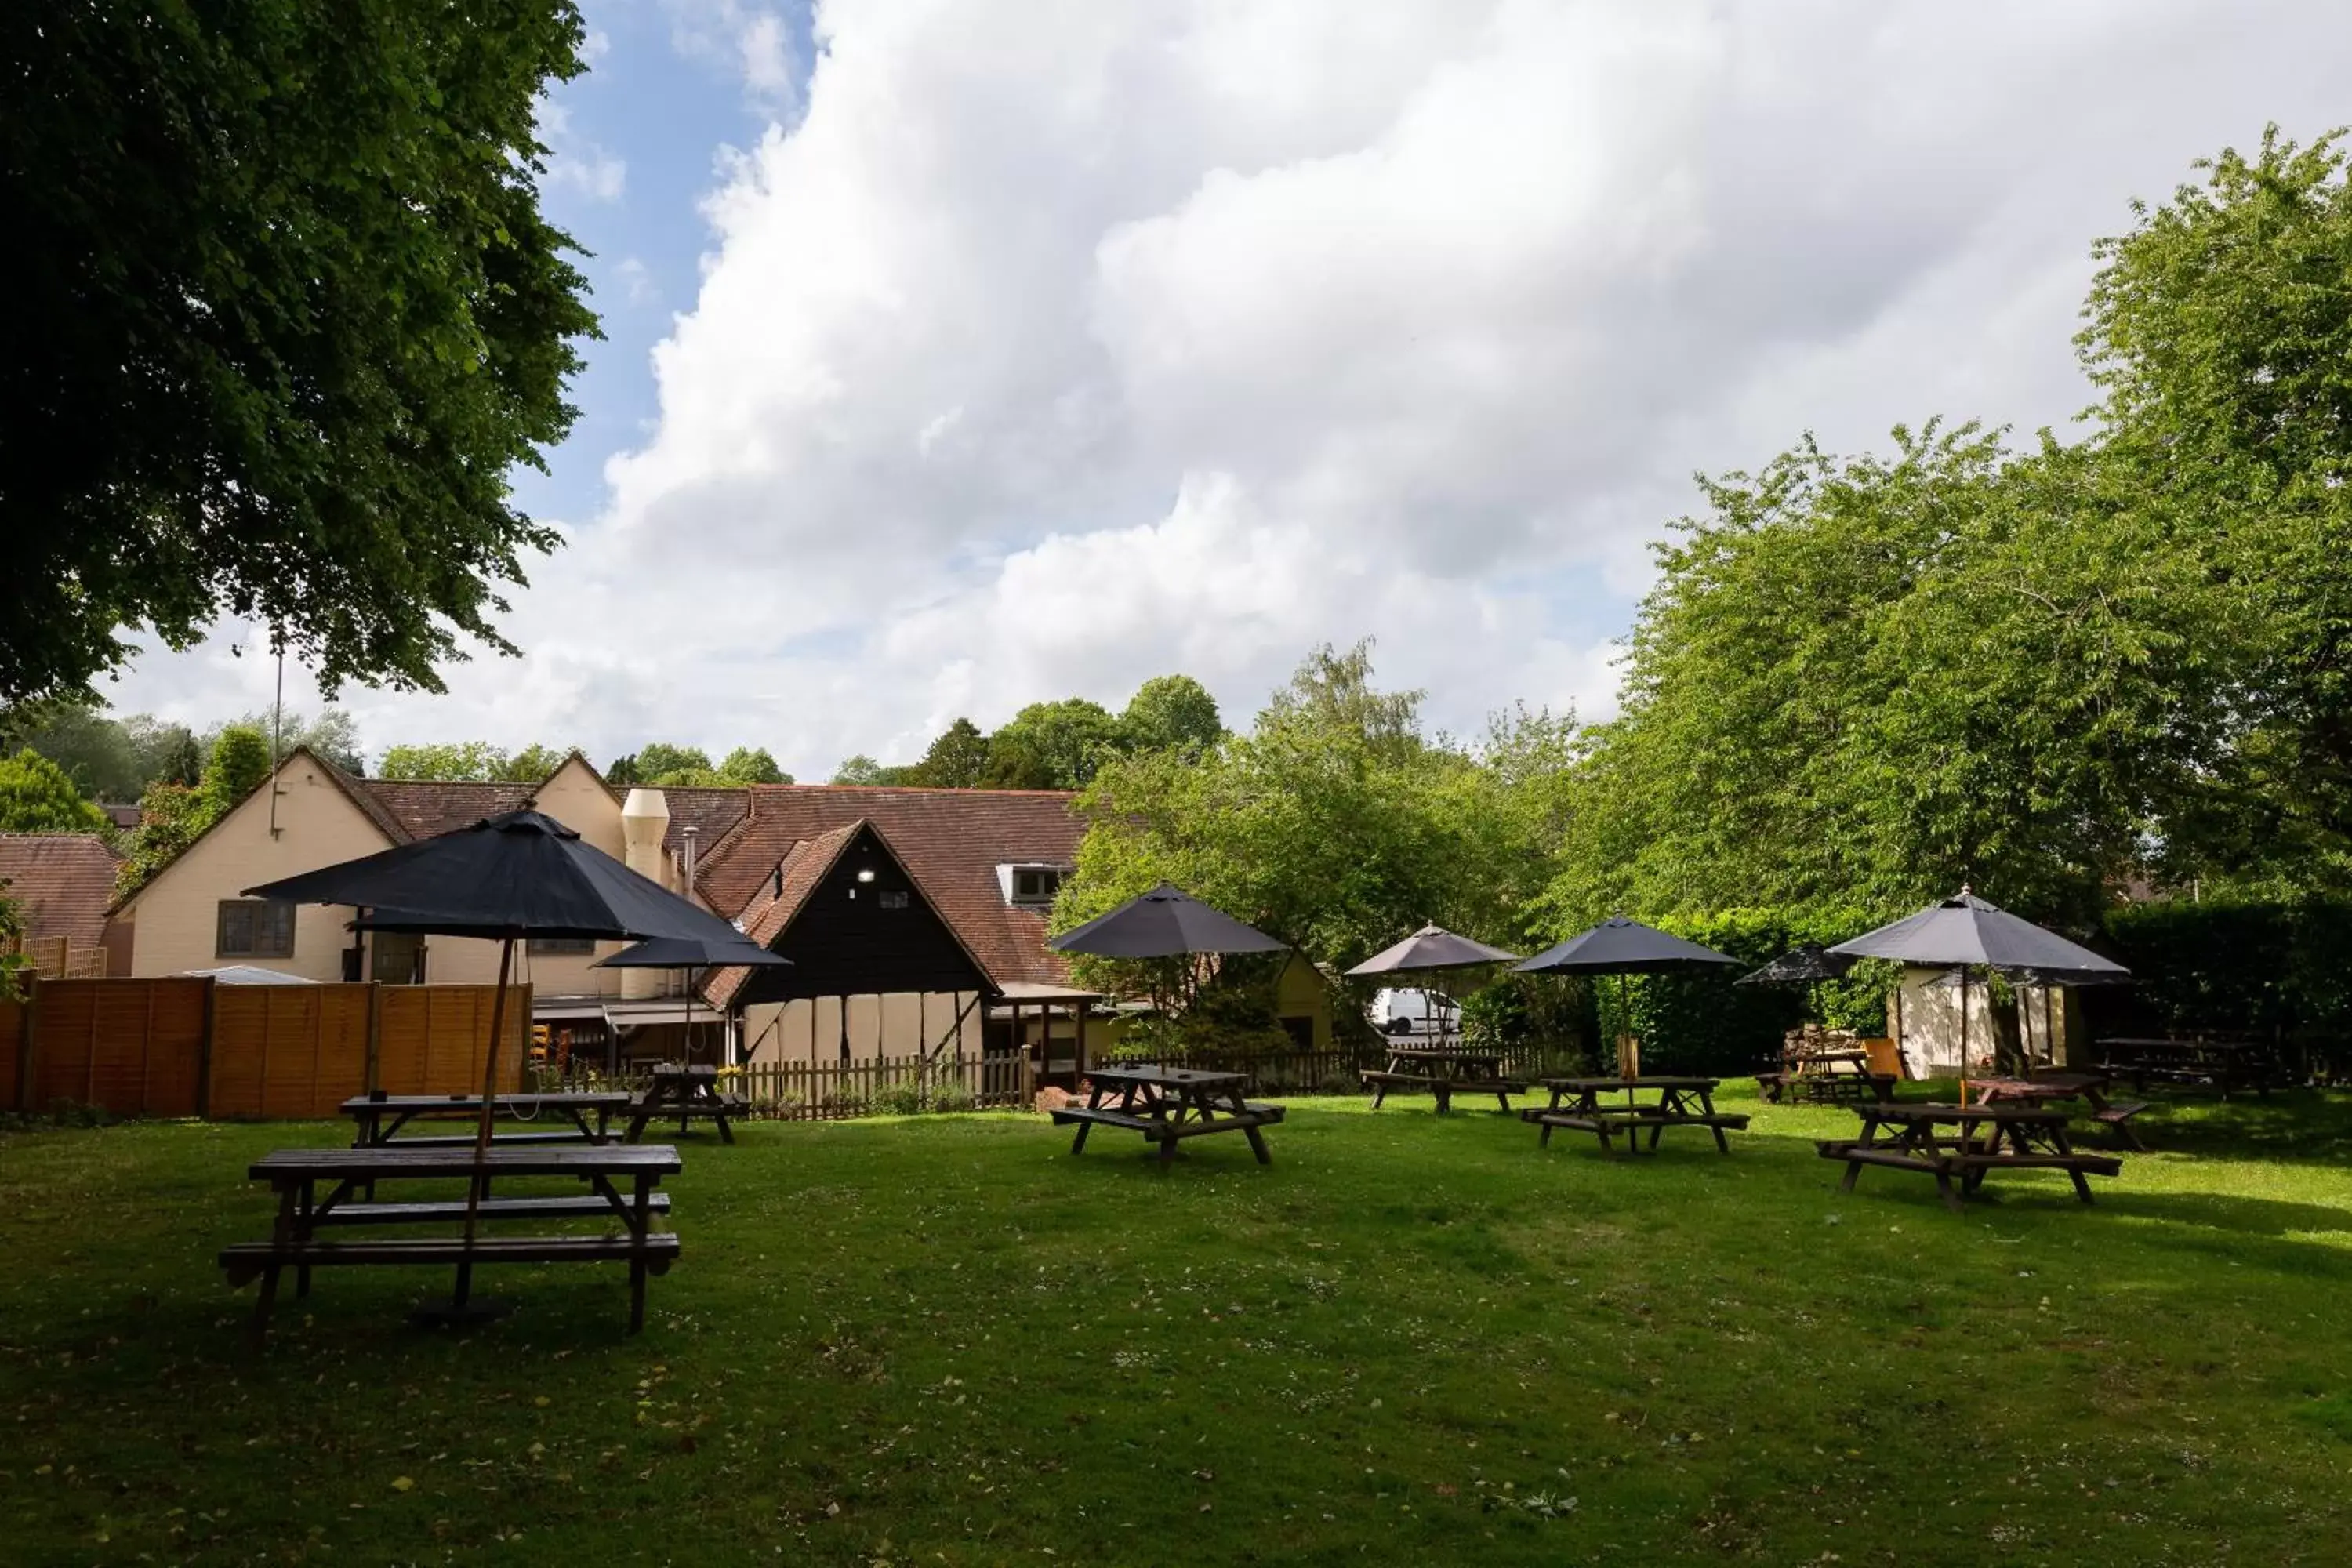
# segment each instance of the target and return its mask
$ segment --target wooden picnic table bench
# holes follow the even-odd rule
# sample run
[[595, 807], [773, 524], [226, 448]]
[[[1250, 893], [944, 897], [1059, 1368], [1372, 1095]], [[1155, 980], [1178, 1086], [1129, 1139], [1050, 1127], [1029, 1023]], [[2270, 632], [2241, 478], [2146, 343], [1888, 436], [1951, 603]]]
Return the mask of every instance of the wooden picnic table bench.
[[1086, 1106], [1066, 1106], [1051, 1113], [1055, 1125], [1076, 1125], [1071, 1152], [1081, 1153], [1093, 1126], [1103, 1125], [1138, 1132], [1157, 1148], [1158, 1168], [1164, 1173], [1183, 1139], [1234, 1131], [1244, 1132], [1259, 1164], [1271, 1163], [1261, 1129], [1284, 1120], [1284, 1107], [1245, 1100], [1246, 1073], [1166, 1068], [1145, 1064], [1089, 1068], [1089, 1098]]
[[1495, 1095], [1503, 1112], [1510, 1111], [1508, 1095], [1527, 1092], [1528, 1083], [1505, 1075], [1501, 1055], [1455, 1047], [1392, 1045], [1388, 1047], [1386, 1067], [1381, 1070], [1367, 1070], [1360, 1074], [1364, 1084], [1374, 1090], [1373, 1109], [1380, 1109], [1390, 1092], [1425, 1090], [1433, 1094], [1438, 1114], [1447, 1113], [1454, 1094]]
[[2250, 1087], [2266, 1097], [2279, 1070], [2275, 1053], [2267, 1043], [2246, 1040], [2117, 1037], [2105, 1037], [2093, 1042], [2097, 1068], [2103, 1073], [2131, 1081], [2135, 1092], [2146, 1094], [2150, 1079], [2188, 1087], [2215, 1089], [2225, 1100], [2236, 1090]]
[[660, 1064], [652, 1068], [647, 1089], [631, 1100], [626, 1109], [631, 1121], [624, 1140], [631, 1144], [639, 1141], [650, 1121], [676, 1120], [679, 1134], [687, 1133], [693, 1120], [713, 1121], [724, 1142], [734, 1142], [730, 1121], [749, 1115], [749, 1100], [742, 1096], [721, 1093], [718, 1088], [718, 1068], [706, 1065]]
[[2132, 1152], [2145, 1152], [2146, 1148], [2130, 1121], [2149, 1109], [2149, 1102], [2142, 1100], [2111, 1100], [2106, 1094], [2113, 1082], [2105, 1074], [2055, 1070], [2035, 1070], [2024, 1078], [2004, 1077], [1971, 1079], [1969, 1086], [1981, 1102], [2042, 1105], [2053, 1100], [2083, 1100], [2094, 1123], [2112, 1128], [2118, 1142]]
[[1521, 1120], [1539, 1126], [1539, 1147], [1548, 1145], [1554, 1130], [1595, 1133], [1604, 1152], [1613, 1152], [1612, 1138], [1623, 1134], [1629, 1154], [1642, 1152], [1642, 1131], [1647, 1130], [1649, 1151], [1654, 1152], [1663, 1131], [1670, 1126], [1701, 1126], [1710, 1131], [1721, 1152], [1730, 1152], [1726, 1131], [1746, 1129], [1750, 1119], [1743, 1113], [1717, 1113], [1711, 1101], [1719, 1079], [1673, 1075], [1652, 1075], [1629, 1079], [1620, 1076], [1551, 1078], [1538, 1080], [1550, 1095], [1549, 1108], [1523, 1110]]
[[[612, 1117], [628, 1107], [632, 1097], [624, 1090], [500, 1094], [492, 1100], [494, 1115], [513, 1121], [530, 1123], [546, 1115], [552, 1124], [547, 1129], [495, 1131], [493, 1141], [500, 1143], [581, 1142], [594, 1144], [608, 1142]], [[356, 1123], [355, 1147], [398, 1143], [402, 1147], [471, 1147], [477, 1140], [473, 1133], [400, 1137], [412, 1121], [432, 1122], [458, 1118], [478, 1121], [484, 1102], [480, 1094], [394, 1095], [374, 1092], [346, 1099], [340, 1110]]]
[[[258, 1278], [262, 1286], [251, 1331], [257, 1343], [265, 1336], [283, 1268], [297, 1269], [297, 1296], [307, 1296], [314, 1267], [455, 1263], [464, 1273], [479, 1263], [624, 1261], [631, 1267], [631, 1332], [642, 1330], [646, 1275], [665, 1273], [679, 1253], [676, 1234], [653, 1229], [653, 1218], [667, 1210], [655, 1186], [682, 1167], [676, 1149], [667, 1145], [585, 1144], [494, 1144], [486, 1151], [395, 1145], [275, 1151], [248, 1167], [252, 1178], [271, 1184], [280, 1202], [271, 1239], [225, 1247], [218, 1257], [233, 1289]], [[604, 1216], [618, 1222], [618, 1234], [475, 1237], [469, 1246], [462, 1236], [335, 1241], [320, 1239], [320, 1230], [351, 1225], [462, 1223], [468, 1205], [461, 1198], [411, 1204], [373, 1204], [363, 1198], [377, 1183], [398, 1180], [450, 1180], [481, 1188], [478, 1220]], [[512, 1179], [561, 1176], [586, 1182], [593, 1192], [584, 1198], [492, 1197], [491, 1186]]]
[[2013, 1103], [1959, 1105], [1902, 1102], [1855, 1106], [1863, 1125], [1857, 1139], [1818, 1141], [1817, 1151], [1822, 1157], [1847, 1162], [1840, 1190], [1851, 1193], [1864, 1164], [1932, 1173], [1946, 1205], [1958, 1213], [1992, 1171], [2009, 1169], [2059, 1169], [2068, 1173], [2079, 1199], [2086, 1205], [2094, 1201], [2087, 1175], [2118, 1175], [2122, 1162], [2114, 1155], [2076, 1152], [2068, 1138], [2069, 1113], [2053, 1108]]

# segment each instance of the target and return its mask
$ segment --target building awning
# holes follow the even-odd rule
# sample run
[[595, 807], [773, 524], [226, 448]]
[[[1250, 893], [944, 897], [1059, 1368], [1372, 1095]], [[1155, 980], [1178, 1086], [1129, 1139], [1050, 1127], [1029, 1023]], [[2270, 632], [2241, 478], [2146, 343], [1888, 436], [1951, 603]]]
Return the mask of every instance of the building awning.
[[1000, 987], [1002, 1001], [1008, 1003], [1078, 1003], [1106, 1000], [1107, 993], [1081, 989], [1045, 983], [1013, 981], [1005, 983]]

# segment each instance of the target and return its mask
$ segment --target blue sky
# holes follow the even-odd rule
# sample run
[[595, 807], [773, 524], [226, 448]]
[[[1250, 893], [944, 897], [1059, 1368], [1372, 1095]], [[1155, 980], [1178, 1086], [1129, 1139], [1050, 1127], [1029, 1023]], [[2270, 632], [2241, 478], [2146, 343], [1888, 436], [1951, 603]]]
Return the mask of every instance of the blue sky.
[[789, 46], [790, 93], [782, 100], [754, 92], [745, 81], [740, 49], [717, 18], [649, 0], [587, 0], [583, 12], [589, 33], [588, 72], [550, 94], [562, 123], [542, 197], [547, 215], [592, 254], [584, 263], [606, 340], [585, 345], [586, 367], [572, 397], [582, 415], [569, 439], [549, 457], [550, 473], [522, 472], [516, 486], [520, 503], [534, 513], [585, 522], [601, 509], [604, 459], [640, 440], [659, 412], [648, 357], [677, 311], [692, 308], [709, 237], [698, 206], [718, 180], [725, 151], [751, 145], [779, 113], [788, 116], [804, 86], [813, 47], [807, 5], [772, 7]]
[[[652, 742], [766, 746], [798, 776], [822, 778], [851, 752], [906, 760], [959, 714], [992, 728], [1027, 702], [1077, 694], [1117, 707], [1147, 677], [1184, 670], [1243, 721], [1316, 644], [1374, 637], [1383, 679], [1424, 691], [1428, 721], [1463, 734], [1513, 700], [1601, 717], [1614, 707], [1618, 643], [1650, 578], [1649, 547], [1696, 499], [1690, 475], [1759, 465], [1808, 432], [1849, 453], [1933, 416], [2062, 428], [2091, 398], [2070, 348], [2096, 240], [2269, 120], [2306, 139], [2343, 119], [2352, 9], [2281, 0], [831, 0], [815, 15], [756, 0], [600, 0], [588, 8], [593, 70], [549, 100], [547, 208], [585, 245], [607, 341], [589, 346], [576, 431], [520, 496], [569, 535], [502, 623], [525, 655], [453, 665], [446, 694], [343, 691], [368, 749], [433, 739], [582, 746], [601, 760]], [[139, 659], [115, 702], [202, 725], [267, 703], [271, 671], [229, 651], [254, 629], [226, 625], [201, 649]], [[289, 672], [295, 706], [320, 700], [302, 671]]]

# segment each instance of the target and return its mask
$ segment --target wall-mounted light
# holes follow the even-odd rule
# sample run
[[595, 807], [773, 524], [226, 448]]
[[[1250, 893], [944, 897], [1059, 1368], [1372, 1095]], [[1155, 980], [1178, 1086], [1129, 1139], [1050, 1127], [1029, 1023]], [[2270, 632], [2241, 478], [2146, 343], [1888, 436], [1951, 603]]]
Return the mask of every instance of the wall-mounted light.
[[876, 872], [870, 868], [859, 869], [856, 873], [856, 880], [862, 884], [871, 884], [876, 879]]

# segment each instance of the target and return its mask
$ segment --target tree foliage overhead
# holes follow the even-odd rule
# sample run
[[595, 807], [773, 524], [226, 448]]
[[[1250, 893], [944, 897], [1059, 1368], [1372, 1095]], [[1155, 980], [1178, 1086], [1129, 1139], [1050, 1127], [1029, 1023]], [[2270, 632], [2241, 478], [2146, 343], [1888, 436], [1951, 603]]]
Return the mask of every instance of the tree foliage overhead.
[[1897, 429], [1891, 457], [1834, 458], [1804, 442], [1757, 473], [1701, 481], [1709, 510], [1679, 525], [1630, 640], [1622, 717], [1589, 735], [1553, 907], [1561, 929], [1619, 909], [1654, 916], [1763, 904], [1897, 910], [1969, 881], [2001, 903], [2087, 929], [2126, 879], [2220, 877], [2338, 886], [2352, 879], [2352, 199], [2335, 141], [2300, 149], [2272, 132], [2252, 159], [2228, 153], [2125, 236], [2105, 243], [2078, 348], [2103, 396], [2087, 439], [2013, 448], [1975, 427]]
[[0, 701], [76, 690], [129, 656], [124, 628], [149, 627], [169, 646], [187, 646], [222, 615], [266, 625], [331, 688], [350, 678], [439, 690], [436, 664], [459, 657], [461, 635], [511, 652], [491, 622], [525, 552], [552, 548], [557, 536], [512, 508], [508, 476], [563, 437], [576, 416], [563, 391], [595, 326], [568, 239], [540, 216], [535, 108], [547, 85], [579, 74], [583, 26], [572, 0], [499, 0], [456, 9], [365, 0], [187, 0], [130, 5], [25, 0], [0, 11], [0, 209], [9, 214], [7, 377], [0, 399], [0, 521], [13, 554], [0, 594]]
[[74, 780], [50, 760], [27, 748], [17, 751], [14, 756], [0, 755], [0, 833], [101, 833], [110, 827], [106, 815], [87, 800]]
[[1343, 652], [1318, 649], [1259, 714], [1252, 730], [1194, 759], [1177, 750], [1145, 751], [1108, 758], [1077, 805], [1089, 824], [1074, 877], [1056, 907], [1055, 923], [1065, 930], [1167, 879], [1300, 948], [1311, 958], [1343, 970], [1430, 921], [1500, 944], [1520, 941], [1553, 869], [1574, 721], [1521, 709], [1497, 716], [1481, 746], [1461, 747], [1422, 734], [1418, 693], [1375, 687], [1369, 643]]

